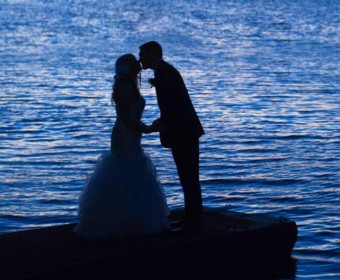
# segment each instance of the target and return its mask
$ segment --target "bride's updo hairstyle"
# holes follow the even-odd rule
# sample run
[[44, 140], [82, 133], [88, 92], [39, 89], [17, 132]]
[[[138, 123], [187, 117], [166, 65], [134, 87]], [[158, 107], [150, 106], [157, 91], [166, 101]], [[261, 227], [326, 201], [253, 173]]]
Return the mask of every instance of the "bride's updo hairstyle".
[[139, 74], [142, 68], [139, 62], [133, 54], [126, 54], [118, 58], [115, 64], [115, 72], [113, 88], [112, 95], [112, 102], [116, 102], [117, 100], [117, 94], [119, 86], [123, 83], [130, 83], [134, 85], [136, 89], [136, 92], [139, 93], [139, 84], [140, 76]]

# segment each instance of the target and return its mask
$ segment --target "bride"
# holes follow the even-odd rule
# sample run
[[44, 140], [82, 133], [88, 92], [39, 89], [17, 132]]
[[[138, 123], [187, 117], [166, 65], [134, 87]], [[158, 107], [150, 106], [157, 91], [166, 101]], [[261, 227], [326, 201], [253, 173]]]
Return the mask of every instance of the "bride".
[[111, 150], [99, 157], [93, 173], [88, 178], [79, 198], [79, 207], [78, 212], [79, 222], [73, 230], [77, 235], [89, 239], [103, 239], [111, 237], [123, 237], [131, 235], [141, 235], [161, 232], [169, 229], [168, 218], [168, 209], [162, 187], [157, 177], [155, 168], [150, 159], [143, 151], [141, 144], [143, 125], [140, 120], [145, 106], [145, 101], [140, 93], [138, 79], [141, 68], [140, 64], [132, 54], [127, 54], [120, 57], [116, 62], [115, 69], [116, 73], [113, 86], [112, 100], [115, 104], [117, 117], [112, 131], [111, 144]]

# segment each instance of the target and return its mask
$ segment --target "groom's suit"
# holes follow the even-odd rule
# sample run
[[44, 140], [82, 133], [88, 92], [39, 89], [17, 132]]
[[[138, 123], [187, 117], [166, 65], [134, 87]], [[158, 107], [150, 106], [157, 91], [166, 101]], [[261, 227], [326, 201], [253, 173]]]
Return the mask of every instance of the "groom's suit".
[[166, 129], [160, 132], [160, 140], [163, 147], [171, 148], [172, 152], [184, 193], [185, 207], [185, 224], [196, 226], [200, 226], [202, 222], [202, 205], [201, 190], [199, 180], [199, 137], [204, 134], [204, 131], [189, 96], [186, 86], [180, 74], [174, 67], [161, 59], [155, 69], [155, 77], [153, 84], [155, 85], [158, 104], [160, 111], [160, 120]]

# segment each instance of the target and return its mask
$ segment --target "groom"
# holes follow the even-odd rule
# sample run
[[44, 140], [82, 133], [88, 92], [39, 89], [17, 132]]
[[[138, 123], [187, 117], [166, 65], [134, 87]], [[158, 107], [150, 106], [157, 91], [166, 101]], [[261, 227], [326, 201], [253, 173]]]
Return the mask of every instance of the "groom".
[[183, 221], [178, 222], [174, 227], [193, 232], [200, 231], [203, 221], [201, 189], [199, 181], [199, 137], [204, 134], [204, 131], [191, 101], [186, 87], [180, 74], [174, 67], [163, 60], [162, 49], [161, 45], [155, 41], [151, 41], [140, 46], [140, 61], [143, 69], [154, 69], [154, 79], [149, 80], [150, 84], [155, 87], [156, 91], [158, 105], [160, 110], [160, 118], [154, 121], [152, 125], [144, 128], [144, 133], [159, 132], [162, 146], [171, 149], [184, 194], [185, 215]]

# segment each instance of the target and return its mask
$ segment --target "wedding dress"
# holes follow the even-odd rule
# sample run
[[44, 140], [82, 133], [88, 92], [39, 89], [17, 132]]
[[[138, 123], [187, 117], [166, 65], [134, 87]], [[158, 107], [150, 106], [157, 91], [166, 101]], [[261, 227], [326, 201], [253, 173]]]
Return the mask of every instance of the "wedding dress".
[[[144, 98], [140, 95], [133, 97], [129, 110], [125, 110], [116, 104], [117, 119], [112, 131], [111, 151], [101, 155], [96, 164], [93, 173], [89, 176], [80, 196], [78, 213], [79, 222], [73, 231], [79, 236], [90, 239], [103, 239], [111, 237], [123, 237], [133, 235], [142, 235], [162, 232], [169, 229], [168, 218], [168, 209], [162, 187], [157, 177], [155, 168], [150, 158], [143, 150], [141, 146], [141, 133], [127, 126], [123, 120], [127, 114], [136, 123], [140, 121], [145, 104]], [[128, 92], [124, 98], [130, 98]]]

